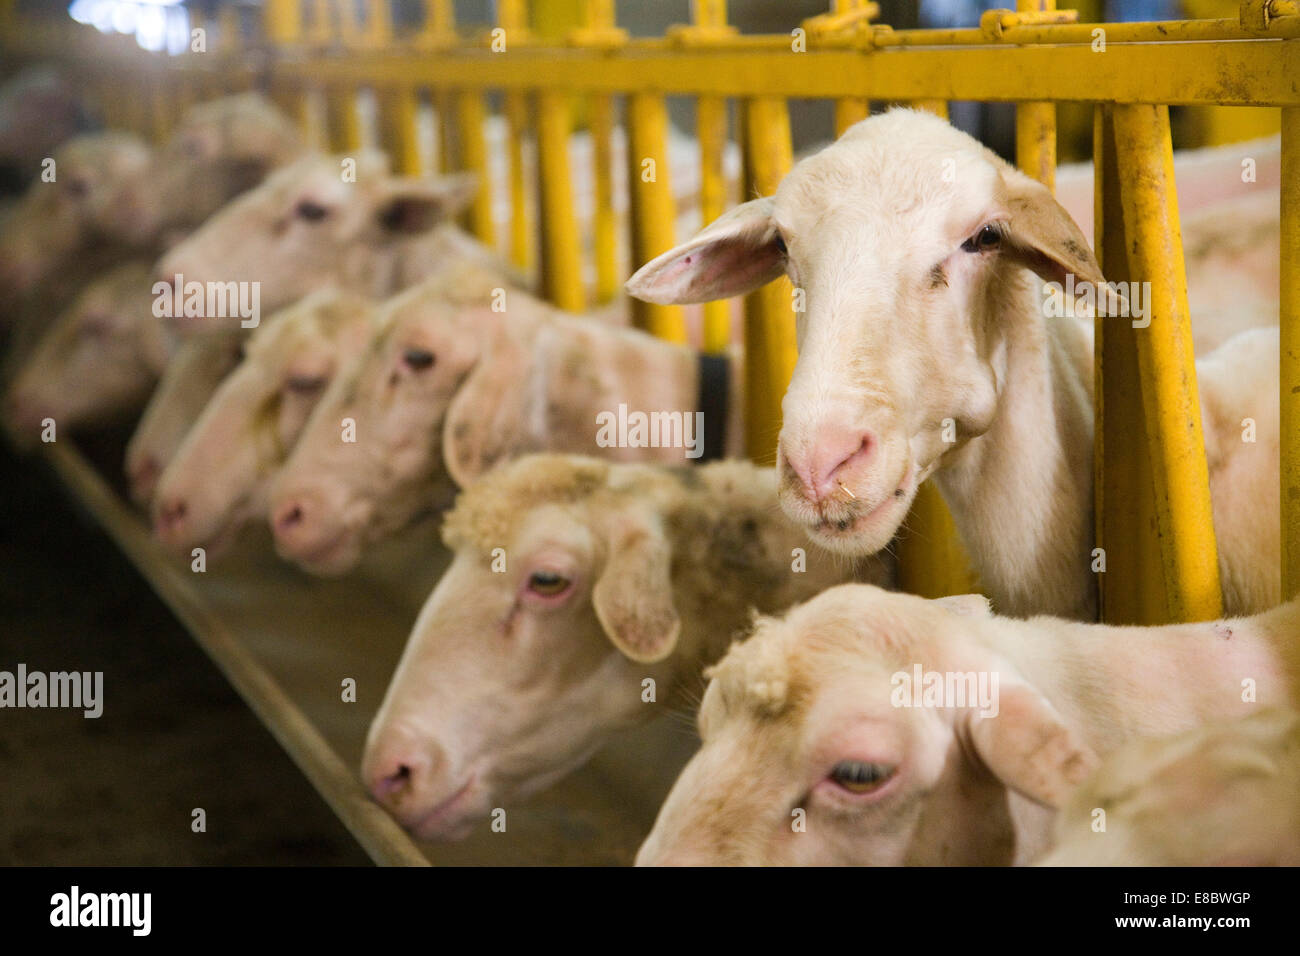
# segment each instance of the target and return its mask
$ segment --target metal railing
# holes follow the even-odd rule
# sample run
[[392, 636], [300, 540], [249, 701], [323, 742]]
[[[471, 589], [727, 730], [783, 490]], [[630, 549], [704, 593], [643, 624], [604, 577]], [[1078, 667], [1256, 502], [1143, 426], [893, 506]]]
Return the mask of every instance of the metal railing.
[[[490, 94], [499, 94], [508, 129], [509, 255], [522, 267], [537, 262], [543, 294], [570, 311], [588, 307], [568, 145], [578, 102], [594, 142], [596, 302], [613, 297], [620, 284], [610, 168], [616, 101], [622, 97], [630, 166], [655, 158], [653, 183], [629, 169], [629, 246], [636, 265], [675, 244], [666, 97], [695, 99], [704, 222], [723, 212], [728, 102], [736, 103], [745, 197], [771, 193], [792, 165], [788, 99], [833, 100], [837, 132], [867, 115], [869, 101], [908, 102], [945, 115], [950, 99], [1016, 102], [1019, 167], [1050, 185], [1055, 177], [1056, 104], [1077, 101], [1095, 106], [1096, 249], [1108, 280], [1147, 280], [1153, 287], [1149, 329], [1097, 321], [1097, 538], [1109, 561], [1100, 587], [1105, 620], [1143, 622], [1216, 617], [1221, 603], [1172, 165], [1169, 105], [1273, 106], [1282, 113], [1281, 284], [1282, 574], [1285, 594], [1300, 592], [1300, 4], [1292, 0], [1243, 0], [1238, 18], [1094, 25], [1040, 0], [1020, 0], [1018, 10], [989, 11], [973, 29], [897, 30], [873, 22], [878, 5], [864, 0], [835, 0], [829, 13], [799, 23], [788, 35], [743, 35], [727, 24], [725, 0], [695, 0], [692, 21], [656, 38], [632, 38], [616, 26], [613, 0], [585, 0], [568, 35], [542, 38], [532, 29], [527, 0], [499, 0], [498, 23], [471, 33], [456, 29], [450, 0], [426, 0], [423, 28], [394, 37], [386, 0], [369, 0], [362, 23], [341, 3], [331, 18], [331, 0], [265, 0], [261, 39], [244, 45], [226, 28], [226, 44], [201, 56], [155, 57], [93, 33], [16, 21], [12, 0], [0, 0], [0, 42], [19, 54], [59, 56], [85, 74], [110, 123], [162, 138], [188, 103], [235, 90], [261, 87], [304, 122], [313, 96], [324, 101], [327, 146], [350, 151], [362, 142], [355, 99], [362, 88], [376, 96], [380, 140], [400, 172], [419, 171], [416, 113], [422, 90], [433, 100], [441, 128], [439, 166], [490, 174], [483, 126]], [[745, 299], [748, 450], [758, 460], [772, 460], [783, 392], [796, 359], [790, 290], [783, 278]], [[903, 586], [920, 593], [946, 593], [970, 587], [969, 573], [941, 501], [933, 492], [919, 496], [903, 561]], [[635, 323], [663, 338], [683, 342], [687, 329], [680, 307], [635, 304]], [[728, 344], [728, 306], [715, 302], [704, 309], [703, 344], [711, 350]], [[468, 227], [484, 241], [496, 243], [488, 188], [468, 215]], [[528, 182], [522, 143], [531, 132], [538, 146], [537, 179]], [[536, 231], [529, 219], [529, 187], [536, 190]]]

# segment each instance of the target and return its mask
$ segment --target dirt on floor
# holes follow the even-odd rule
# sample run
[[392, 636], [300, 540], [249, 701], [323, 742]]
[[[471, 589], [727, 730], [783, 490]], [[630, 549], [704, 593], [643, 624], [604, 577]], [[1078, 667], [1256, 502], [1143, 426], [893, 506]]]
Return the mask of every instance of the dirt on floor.
[[[64, 493], [50, 471], [35, 459], [19, 459], [0, 441], [0, 671], [14, 672], [20, 662], [30, 671], [103, 671], [103, 716], [87, 720], [79, 710], [0, 708], [0, 865], [363, 865], [369, 860], [309, 784], [134, 569]], [[207, 832], [194, 832], [195, 809], [204, 810]]]

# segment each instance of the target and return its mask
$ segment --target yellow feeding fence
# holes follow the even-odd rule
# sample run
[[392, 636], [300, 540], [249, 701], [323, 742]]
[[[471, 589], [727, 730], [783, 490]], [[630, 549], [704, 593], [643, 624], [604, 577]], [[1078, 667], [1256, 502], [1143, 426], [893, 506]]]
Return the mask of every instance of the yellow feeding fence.
[[[483, 188], [466, 221], [477, 237], [506, 249], [518, 265], [537, 268], [540, 289], [557, 305], [576, 312], [614, 298], [624, 277], [613, 205], [612, 144], [621, 107], [627, 142], [628, 255], [634, 268], [687, 237], [675, 234], [667, 97], [688, 97], [696, 104], [701, 219], [708, 223], [731, 203], [723, 163], [734, 108], [744, 199], [773, 192], [792, 164], [789, 100], [832, 100], [838, 131], [867, 115], [871, 103], [908, 103], [945, 115], [951, 100], [1015, 102], [1017, 164], [1050, 186], [1055, 182], [1057, 104], [1089, 104], [1094, 108], [1095, 246], [1108, 280], [1150, 282], [1150, 326], [1096, 321], [1096, 532], [1109, 564], [1100, 584], [1105, 619], [1148, 623], [1218, 616], [1220, 592], [1173, 171], [1169, 106], [1273, 106], [1281, 111], [1281, 382], [1282, 574], [1285, 594], [1300, 592], [1300, 4], [1291, 0], [1242, 0], [1237, 17], [1157, 23], [1085, 23], [1048, 0], [986, 13], [976, 28], [898, 31], [876, 23], [877, 3], [843, 0], [781, 35], [743, 35], [729, 25], [724, 0], [695, 0], [692, 21], [655, 38], [632, 38], [617, 25], [613, 0], [569, 4], [499, 0], [496, 23], [465, 29], [454, 23], [452, 0], [426, 0], [421, 28], [395, 36], [387, 0], [370, 0], [362, 17], [351, 2], [265, 0], [259, 31], [238, 31], [230, 21], [196, 33], [192, 52], [172, 57], [147, 54], [84, 29], [21, 21], [6, 0], [0, 9], [5, 52], [28, 58], [55, 56], [83, 73], [109, 123], [162, 138], [187, 104], [235, 90], [262, 88], [339, 152], [363, 145], [358, 99], [373, 103], [379, 142], [400, 172], [417, 173], [427, 166], [418, 121], [424, 101], [433, 104], [438, 126], [436, 168], [472, 170], [487, 181], [493, 163], [484, 126], [494, 111], [504, 117], [509, 235], [495, 235], [491, 188]], [[782, 278], [744, 300], [749, 454], [770, 462], [780, 426], [781, 399], [796, 359], [790, 290]], [[919, 496], [902, 556], [903, 586], [928, 595], [970, 587], [965, 560], [938, 497]], [[688, 327], [680, 307], [635, 304], [635, 323], [666, 339], [685, 341]], [[702, 344], [712, 351], [729, 345], [729, 306], [711, 302], [702, 312]], [[585, 250], [573, 198], [577, 179], [593, 183], [592, 243]], [[569, 141], [579, 119], [592, 139], [592, 168], [573, 169]], [[534, 178], [524, 152], [532, 142], [537, 154]]]

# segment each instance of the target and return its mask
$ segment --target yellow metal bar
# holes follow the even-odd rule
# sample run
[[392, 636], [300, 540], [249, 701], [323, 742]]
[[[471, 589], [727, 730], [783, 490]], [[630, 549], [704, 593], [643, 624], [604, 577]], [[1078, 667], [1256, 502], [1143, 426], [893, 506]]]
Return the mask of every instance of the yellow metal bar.
[[[1091, 564], [1097, 571], [1100, 620], [1115, 624], [1156, 624], [1166, 620], [1162, 559], [1157, 538], [1151, 468], [1137, 354], [1137, 336], [1151, 331], [1135, 329], [1124, 319], [1100, 318], [1095, 321], [1095, 373], [1094, 503], [1098, 554]], [[1125, 282], [1138, 278], [1131, 273], [1118, 167], [1112, 106], [1099, 106], [1094, 113], [1094, 142], [1096, 179], [1094, 200], [1095, 248], [1103, 274], [1112, 282]]]
[[834, 106], [834, 124], [836, 136], [841, 136], [848, 128], [869, 116], [870, 110], [869, 100], [858, 97], [844, 97], [836, 100]]
[[979, 583], [946, 504], [932, 482], [926, 481], [918, 490], [904, 525], [906, 530], [897, 543], [899, 587], [902, 591], [929, 598], [979, 592]]
[[370, 47], [385, 48], [392, 40], [391, 17], [389, 7], [389, 0], [366, 0], [366, 19], [363, 33], [364, 43]]
[[585, 307], [581, 270], [579, 237], [573, 206], [573, 192], [569, 159], [569, 138], [571, 130], [570, 105], [564, 93], [544, 89], [537, 94], [537, 131], [541, 282], [544, 295], [559, 307], [574, 312], [581, 312]]
[[[332, 42], [334, 35], [334, 22], [331, 0], [311, 0], [312, 17], [311, 22], [311, 28], [307, 36], [307, 41], [310, 46], [323, 47], [328, 45]], [[292, 0], [281, 0], [281, 2], [292, 2]]]
[[354, 90], [350, 85], [332, 84], [326, 89], [327, 136], [331, 151], [339, 152], [351, 152], [361, 148], [362, 140], [360, 121], [357, 111]]
[[[761, 464], [774, 464], [777, 439], [781, 428], [781, 402], [796, 361], [792, 286], [787, 278], [782, 277], [745, 297], [746, 397], [746, 440], [748, 457]], [[746, 197], [771, 195], [792, 166], [792, 150], [787, 102], [778, 96], [747, 99], [742, 107]]]
[[302, 23], [300, 0], [266, 0], [263, 6], [263, 29], [268, 40], [277, 46], [290, 45], [300, 41], [302, 34]]
[[[667, 143], [668, 119], [665, 98], [654, 93], [634, 93], [627, 100], [628, 150], [632, 261], [638, 267], [675, 245], [675, 203], [671, 188]], [[676, 342], [686, 342], [684, 315], [679, 306], [665, 306], [633, 300], [633, 320], [636, 325], [662, 338]]]
[[474, 200], [468, 211], [468, 223], [470, 230], [480, 241], [489, 246], [495, 246], [495, 229], [492, 206], [492, 190], [484, 135], [485, 111], [483, 98], [478, 92], [460, 91], [456, 94], [457, 106], [456, 111], [458, 142], [460, 153], [460, 166], [463, 170], [475, 172], [479, 179], [479, 187]]
[[[1045, 184], [1054, 191], [1055, 185], [1056, 151], [1056, 108], [1054, 103], [1040, 101], [1019, 103], [1016, 108], [1016, 162], [1022, 171]], [[1056, 0], [1017, 0], [1017, 10], [1021, 13], [1047, 13], [1055, 10]]]
[[924, 98], [911, 101], [910, 106], [915, 109], [930, 112], [946, 120], [949, 118], [949, 113], [948, 102], [942, 99]]
[[614, 103], [610, 96], [593, 97], [589, 104], [589, 127], [593, 145], [594, 182], [593, 237], [596, 268], [596, 298], [599, 303], [609, 302], [618, 294], [621, 285], [617, 241], [617, 217], [614, 209], [612, 176], [613, 166], [612, 138], [614, 125]]
[[389, 156], [394, 172], [404, 175], [419, 175], [423, 168], [417, 133], [418, 98], [415, 90], [407, 85], [382, 91], [378, 98], [380, 132], [382, 145]]
[[424, 0], [425, 16], [423, 26], [415, 41], [415, 45], [421, 50], [442, 49], [452, 46], [457, 42], [457, 36], [455, 31], [454, 12], [452, 0]]
[[523, 93], [511, 92], [504, 96], [504, 110], [508, 127], [509, 171], [509, 187], [511, 206], [510, 239], [510, 260], [523, 271], [529, 270], [532, 264], [530, 223], [524, 157], [524, 141], [528, 131], [527, 102]]
[[[716, 97], [701, 97], [697, 102], [697, 134], [701, 158], [699, 203], [702, 223], [707, 225], [724, 213], [728, 201], [724, 163], [727, 128], [727, 114], [726, 101]], [[727, 300], [706, 303], [703, 307], [703, 349], [714, 353], [724, 350], [730, 342], [731, 307]]]
[[433, 91], [432, 96], [436, 117], [438, 156], [437, 168], [443, 173], [456, 171], [460, 152], [457, 142], [457, 124], [455, 120], [455, 96], [450, 90], [440, 88]]
[[1300, 108], [1293, 107], [1282, 112], [1281, 235], [1281, 370], [1282, 543], [1283, 593], [1287, 597], [1300, 594]]
[[1168, 618], [1172, 621], [1207, 620], [1222, 615], [1222, 598], [1207, 464], [1204, 446], [1173, 163], [1173, 151], [1167, 106], [1121, 105], [1114, 108], [1115, 138], [1131, 272], [1151, 284], [1146, 302], [1150, 324], [1136, 339], [1152, 469], [1155, 510], [1164, 568]]
[[1001, 45], [908, 48], [899, 55], [866, 55], [858, 49], [824, 49], [791, 56], [787, 37], [781, 49], [733, 47], [702, 49], [661, 41], [629, 41], [619, 49], [531, 46], [502, 55], [482, 49], [462, 49], [435, 57], [399, 52], [360, 51], [348, 57], [324, 57], [276, 62], [275, 70], [320, 81], [335, 78], [368, 83], [414, 82], [435, 87], [528, 90], [542, 87], [585, 95], [653, 89], [664, 95], [772, 96], [834, 99], [870, 90], [873, 99], [901, 102], [922, 99], [1010, 101], [1047, 100], [1086, 102], [1102, 101], [1265, 106], [1300, 105], [1300, 89], [1292, 79], [1300, 73], [1300, 44], [1264, 41], [1209, 43], [1120, 43], [1109, 40], [1104, 57], [1084, 43], [1018, 47]]

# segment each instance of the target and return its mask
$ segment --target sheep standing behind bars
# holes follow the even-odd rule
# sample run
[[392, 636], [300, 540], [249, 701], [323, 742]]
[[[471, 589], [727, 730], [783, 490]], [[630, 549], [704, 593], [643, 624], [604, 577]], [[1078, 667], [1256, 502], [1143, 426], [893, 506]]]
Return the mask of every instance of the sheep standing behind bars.
[[1045, 617], [1020, 620], [991, 616], [985, 599], [975, 594], [932, 601], [862, 585], [834, 587], [779, 618], [766, 618], [713, 669], [699, 714], [703, 746], [679, 777], [638, 857], [638, 863], [907, 864], [989, 865], [1032, 862], [1048, 845], [1055, 811], [1106, 755], [1135, 737], [1164, 735], [1250, 714], [1262, 706], [1295, 706], [1300, 679], [1300, 600], [1251, 618], [1142, 628], [1086, 624]]
[[169, 356], [163, 330], [151, 314], [149, 284], [152, 262], [139, 258], [103, 272], [83, 289], [75, 301], [54, 321], [24, 361], [6, 395], [5, 423], [22, 443], [36, 441], [46, 419], [52, 419], [63, 432], [84, 426], [129, 421], [143, 408]]
[[[449, 506], [453, 491], [499, 462], [534, 450], [567, 451], [626, 461], [684, 462], [703, 453], [705, 443], [720, 431], [726, 453], [739, 454], [742, 444], [741, 372], [734, 356], [726, 384], [725, 421], [720, 401], [711, 417], [704, 409], [698, 351], [633, 331], [566, 314], [517, 289], [487, 296], [468, 283], [439, 287], [417, 286], [386, 304], [382, 328], [369, 349], [333, 380], [270, 492], [270, 518], [279, 554], [312, 572], [331, 575], [351, 570], [366, 548], [432, 511]], [[602, 438], [602, 418], [619, 417], [644, 416], [649, 425], [638, 438], [629, 427], [623, 442], [615, 431]], [[353, 423], [355, 441], [342, 440], [348, 422]]]
[[544, 788], [584, 763], [615, 731], [650, 719], [691, 700], [702, 668], [720, 656], [731, 636], [755, 610], [779, 609], [846, 579], [885, 582], [889, 570], [875, 557], [858, 562], [805, 550], [800, 531], [770, 505], [775, 485], [773, 470], [734, 460], [697, 467], [609, 463], [588, 457], [528, 455], [493, 470], [464, 491], [444, 524], [444, 538], [456, 557], [423, 608], [369, 735], [362, 774], [377, 799], [406, 826], [425, 838], [459, 837], [491, 808]]
[[[260, 308], [269, 313], [331, 284], [375, 299], [391, 295], [439, 272], [473, 262], [499, 271], [502, 285], [520, 287], [526, 281], [493, 252], [451, 222], [473, 200], [479, 181], [471, 173], [427, 179], [391, 175], [385, 155], [366, 151], [354, 156], [307, 156], [273, 174], [258, 187], [225, 206], [201, 228], [164, 254], [158, 265], [159, 278], [176, 285], [237, 282], [257, 285]], [[178, 327], [197, 332], [224, 330], [238, 324], [231, 315], [186, 316], [173, 296], [171, 314]]]
[[152, 507], [155, 535], [171, 550], [185, 556], [200, 545], [212, 556], [248, 521], [265, 515], [267, 487], [297, 440], [311, 412], [340, 365], [366, 348], [373, 331], [376, 304], [332, 287], [315, 293], [268, 317], [248, 338], [240, 364], [221, 382], [160, 477]]
[[147, 505], [152, 499], [160, 476], [181, 445], [189, 429], [197, 419], [221, 382], [239, 363], [246, 334], [240, 331], [193, 337], [182, 343], [172, 356], [151, 396], [127, 446], [124, 466], [132, 499], [138, 504]]
[[[726, 214], [691, 241], [646, 264], [627, 284], [633, 295], [656, 302], [699, 302], [749, 291], [785, 272], [806, 294], [806, 312], [795, 315], [800, 355], [784, 400], [778, 455], [781, 504], [821, 545], [855, 555], [877, 551], [893, 539], [921, 483], [932, 475], [998, 611], [1018, 615], [1047, 612], [1092, 620], [1097, 610], [1097, 585], [1093, 570], [1093, 348], [1091, 319], [1051, 316], [1061, 305], [1030, 272], [1059, 287], [1091, 288], [1113, 314], [1127, 304], [1109, 293], [1085, 238], [1047, 189], [933, 115], [897, 109], [854, 125], [836, 144], [799, 164], [772, 197], [751, 201]], [[1207, 374], [1200, 385], [1225, 604], [1230, 613], [1270, 606], [1279, 600], [1278, 349], [1276, 328], [1247, 332], [1225, 345], [1214, 361], [1230, 366], [1223, 375]], [[1255, 420], [1255, 442], [1243, 442], [1242, 422]]]

